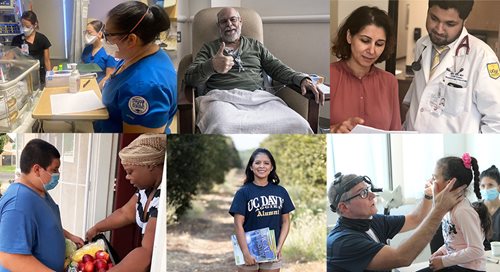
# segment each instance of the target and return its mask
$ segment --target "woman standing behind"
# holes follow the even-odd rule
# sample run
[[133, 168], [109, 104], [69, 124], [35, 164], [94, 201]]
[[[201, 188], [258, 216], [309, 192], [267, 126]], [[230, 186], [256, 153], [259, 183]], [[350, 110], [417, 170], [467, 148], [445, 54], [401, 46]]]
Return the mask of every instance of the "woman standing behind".
[[149, 267], [151, 263], [155, 234], [158, 212], [159, 201], [166, 147], [166, 134], [142, 134], [119, 152], [121, 162], [127, 174], [126, 178], [138, 190], [123, 207], [116, 210], [106, 218], [99, 222], [87, 231], [86, 235], [86, 239], [91, 241], [94, 236], [101, 232], [112, 230], [134, 223], [141, 229], [142, 237], [141, 246], [136, 248], [126, 255], [120, 263], [113, 267], [110, 271], [149, 271]]
[[[500, 173], [498, 169], [495, 165], [493, 165], [484, 171], [480, 175], [480, 192], [486, 206], [491, 217], [492, 229], [492, 236], [489, 241], [500, 241], [500, 201], [499, 197], [500, 187]], [[490, 246], [488, 241], [486, 246], [488, 250]]]
[[103, 42], [102, 41], [103, 37], [104, 23], [98, 20], [95, 20], [87, 24], [86, 32], [84, 32], [85, 37], [84, 38], [86, 46], [82, 53], [81, 59], [83, 63], [95, 63], [104, 71], [97, 73], [97, 80], [101, 89], [103, 88], [104, 84], [114, 71], [116, 66], [117, 62], [112, 56], [108, 55], [103, 46]]
[[[287, 192], [282, 186], [278, 185], [280, 181], [276, 171], [276, 166], [275, 161], [271, 153], [267, 149], [257, 148], [252, 154], [246, 167], [245, 172], [246, 177], [243, 185], [236, 193], [230, 208], [229, 212], [234, 218], [235, 231], [239, 246], [242, 250], [246, 264], [238, 267], [238, 271], [257, 271], [278, 272], [282, 266], [281, 257], [282, 248], [289, 231], [290, 225], [290, 214], [295, 208]], [[255, 258], [250, 255], [245, 236], [245, 232], [259, 229], [268, 227], [274, 231], [276, 239], [278, 261], [267, 263], [256, 263]], [[275, 199], [279, 201], [269, 201]]]
[[340, 28], [333, 42], [332, 52], [341, 60], [330, 65], [331, 85], [333, 87], [330, 111], [330, 130], [334, 133], [349, 133], [358, 123], [384, 130], [401, 130], [401, 123], [397, 80], [393, 75], [374, 66], [374, 64], [387, 60], [394, 51], [395, 43], [393, 26], [390, 17], [383, 11], [375, 7], [364, 6], [355, 10], [346, 20]]
[[105, 84], [103, 91], [103, 103], [107, 108], [109, 115], [108, 120], [94, 122], [94, 132], [123, 132], [128, 133], [141, 132], [170, 133], [169, 126], [172, 121], [177, 109], [177, 95], [176, 72], [170, 58], [155, 42], [160, 33], [169, 29], [170, 23], [168, 16], [163, 9], [157, 6], [148, 7], [145, 3], [135, 1], [128, 1], [120, 4], [109, 11], [104, 33], [106, 41], [111, 44], [116, 44], [118, 50], [114, 56], [123, 60], [118, 63], [115, 71]]
[[40, 61], [40, 67], [39, 71], [40, 75], [40, 81], [42, 84], [42, 88], [45, 84], [45, 79], [46, 69], [51, 69], [52, 67], [50, 59], [50, 55], [49, 50], [51, 44], [47, 37], [43, 34], [36, 30], [39, 29], [39, 25], [38, 20], [36, 14], [32, 11], [25, 11], [21, 17], [21, 22], [23, 29], [23, 34], [14, 37], [12, 41], [11, 45], [19, 47], [24, 54], [29, 55], [36, 59]]

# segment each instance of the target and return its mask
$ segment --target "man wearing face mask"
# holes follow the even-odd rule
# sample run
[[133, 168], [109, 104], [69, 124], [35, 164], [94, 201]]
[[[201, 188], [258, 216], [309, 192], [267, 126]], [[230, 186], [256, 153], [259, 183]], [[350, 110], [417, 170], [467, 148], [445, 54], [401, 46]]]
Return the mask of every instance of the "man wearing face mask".
[[108, 54], [103, 46], [103, 42], [102, 41], [103, 37], [104, 23], [98, 20], [95, 20], [87, 24], [86, 32], [84, 32], [84, 39], [86, 46], [83, 51], [81, 58], [83, 63], [95, 63], [104, 71], [97, 73], [97, 80], [101, 89], [103, 88], [104, 84], [110, 77], [113, 73], [118, 62], [115, 58], [109, 55]]
[[20, 161], [21, 175], [17, 181], [11, 185], [0, 201], [0, 272], [7, 271], [63, 271], [65, 252], [65, 237], [73, 241], [79, 246], [83, 245], [82, 239], [64, 230], [61, 223], [59, 208], [47, 191], [57, 187], [59, 179], [60, 153], [52, 144], [39, 139], [34, 139], [27, 143], [21, 154]]
[[39, 60], [40, 64], [40, 82], [45, 86], [45, 77], [46, 69], [51, 69], [52, 67], [50, 59], [50, 55], [49, 50], [51, 44], [47, 37], [43, 34], [37, 31], [39, 27], [38, 20], [36, 14], [32, 11], [27, 11], [22, 14], [21, 20], [23, 32], [24, 33], [14, 37], [12, 41], [11, 46], [15, 46], [19, 47], [24, 54], [32, 56], [34, 58]]

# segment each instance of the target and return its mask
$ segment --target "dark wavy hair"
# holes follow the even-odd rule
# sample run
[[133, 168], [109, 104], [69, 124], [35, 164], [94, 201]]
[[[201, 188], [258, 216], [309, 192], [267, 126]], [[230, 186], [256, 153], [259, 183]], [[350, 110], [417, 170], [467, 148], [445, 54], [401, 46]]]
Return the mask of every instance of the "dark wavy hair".
[[481, 179], [485, 177], [487, 177], [493, 179], [498, 184], [496, 185], [500, 185], [500, 173], [498, 169], [495, 165], [492, 165], [491, 167], [487, 169], [482, 172], [481, 173], [479, 178]]
[[340, 27], [336, 36], [332, 42], [333, 44], [331, 49], [333, 54], [339, 59], [346, 60], [351, 57], [351, 46], [347, 41], [347, 35], [348, 31], [352, 37], [369, 25], [374, 25], [383, 28], [386, 35], [386, 41], [384, 50], [375, 63], [380, 63], [390, 58], [395, 49], [395, 33], [392, 20], [385, 12], [376, 7], [362, 6], [352, 12]]
[[270, 151], [264, 148], [257, 148], [251, 155], [245, 170], [245, 173], [246, 177], [244, 183], [245, 184], [249, 183], [254, 181], [254, 173], [252, 172], [251, 167], [257, 155], [262, 154], [263, 154], [267, 155], [271, 162], [273, 168], [270, 173], [268, 177], [268, 182], [274, 183], [275, 184], [279, 184], [280, 180], [276, 172], [277, 169], [275, 161]]
[[463, 20], [467, 19], [472, 9], [474, 4], [474, 0], [429, 0], [428, 5], [429, 10], [431, 7], [436, 5], [442, 9], [443, 9], [447, 10], [451, 8], [455, 9], [459, 13], [459, 17]]

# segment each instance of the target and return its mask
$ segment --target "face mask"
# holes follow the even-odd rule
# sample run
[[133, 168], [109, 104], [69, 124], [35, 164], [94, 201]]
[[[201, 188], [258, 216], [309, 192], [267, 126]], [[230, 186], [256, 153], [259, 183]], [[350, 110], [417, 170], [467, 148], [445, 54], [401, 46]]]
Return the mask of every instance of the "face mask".
[[34, 29], [32, 28], [23, 27], [23, 32], [25, 36], [30, 36], [32, 33]]
[[92, 44], [97, 40], [97, 36], [91, 35], [87, 33], [86, 35], [85, 33], [85, 44], [87, 45]]
[[482, 198], [488, 201], [492, 201], [498, 198], [499, 194], [497, 188], [491, 188], [493, 189], [482, 190], [480, 191], [481, 195]]
[[58, 173], [54, 173], [52, 174], [51, 175], [51, 181], [50, 179], [49, 183], [45, 184], [41, 181], [41, 177], [40, 180], [45, 190], [48, 191], [53, 189], [58, 185], [60, 174]]

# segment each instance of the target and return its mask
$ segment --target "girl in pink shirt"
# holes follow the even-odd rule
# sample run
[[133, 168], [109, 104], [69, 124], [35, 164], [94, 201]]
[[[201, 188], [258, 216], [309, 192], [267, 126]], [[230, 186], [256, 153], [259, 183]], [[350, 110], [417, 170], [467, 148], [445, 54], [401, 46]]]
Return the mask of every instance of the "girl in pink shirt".
[[[486, 262], [485, 253], [483, 245], [485, 234], [489, 232], [491, 221], [487, 216], [480, 217], [466, 197], [464, 200], [456, 205], [452, 210], [445, 215], [442, 221], [442, 232], [444, 240], [444, 245], [439, 248], [429, 259], [429, 268], [419, 271], [486, 271]], [[476, 159], [465, 152], [462, 158], [456, 157], [445, 157], [440, 159], [436, 165], [433, 177], [433, 183], [439, 193], [451, 180], [456, 179], [455, 188], [465, 184], [469, 186], [474, 179], [473, 185], [474, 191], [479, 200], [481, 197], [479, 183], [479, 177], [478, 164]]]

